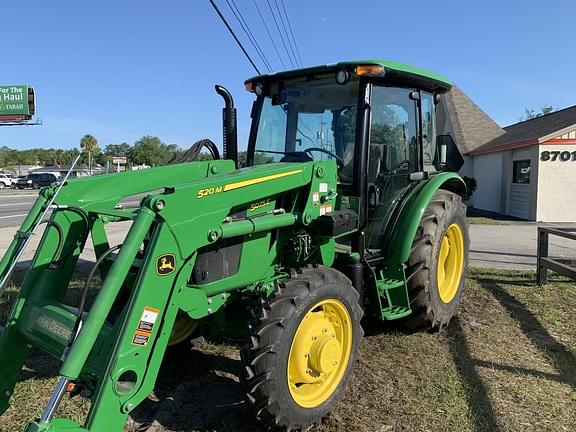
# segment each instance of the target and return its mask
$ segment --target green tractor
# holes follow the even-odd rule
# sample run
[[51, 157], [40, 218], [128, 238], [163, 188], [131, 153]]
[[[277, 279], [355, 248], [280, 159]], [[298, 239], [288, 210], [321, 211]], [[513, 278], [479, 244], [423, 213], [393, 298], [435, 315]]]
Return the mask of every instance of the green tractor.
[[[122, 431], [129, 413], [151, 393], [167, 347], [188, 341], [195, 331], [210, 339], [232, 334], [247, 341], [241, 352], [247, 401], [266, 426], [289, 430], [301, 430], [324, 416], [342, 395], [358, 355], [363, 323], [372, 320], [401, 320], [408, 326], [442, 329], [454, 315], [462, 297], [469, 243], [464, 203], [465, 185], [456, 172], [463, 162], [450, 135], [443, 135], [447, 113], [442, 97], [452, 84], [440, 75], [395, 62], [368, 60], [334, 64], [254, 77], [244, 84], [255, 96], [245, 167], [238, 168], [236, 113], [230, 93], [217, 85], [217, 92], [224, 97], [224, 158], [210, 141], [202, 141], [188, 153], [193, 161], [139, 171], [70, 180], [43, 190], [0, 263], [0, 285], [4, 287], [27, 240], [40, 223], [47, 224], [0, 338], [0, 414], [6, 410], [21, 369], [32, 348], [43, 350], [62, 360], [58, 382], [41, 418], [30, 420], [26, 432]], [[54, 416], [64, 394], [79, 387], [92, 403], [84, 424]], [[78, 301], [67, 301], [70, 281], [88, 239], [97, 257]], [[122, 245], [110, 246], [105, 224], [124, 221], [131, 225]], [[89, 309], [85, 298], [97, 272], [102, 282]], [[135, 195], [142, 197], [137, 207], [123, 207], [120, 201]], [[195, 161], [204, 146], [214, 160]]]

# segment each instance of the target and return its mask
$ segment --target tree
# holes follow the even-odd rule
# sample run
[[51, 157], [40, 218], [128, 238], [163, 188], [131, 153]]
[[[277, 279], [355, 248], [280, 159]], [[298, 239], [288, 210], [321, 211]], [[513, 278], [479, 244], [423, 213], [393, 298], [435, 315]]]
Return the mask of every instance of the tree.
[[91, 134], [87, 134], [82, 137], [80, 142], [80, 146], [84, 151], [88, 153], [89, 174], [92, 175], [92, 154], [96, 155], [99, 151], [98, 143], [96, 139]]
[[525, 115], [519, 118], [519, 121], [524, 121], [533, 119], [554, 112], [555, 110], [552, 106], [548, 105], [546, 105], [541, 108], [539, 112], [535, 111], [534, 109], [530, 109], [526, 108], [525, 111]]
[[175, 144], [168, 145], [163, 143], [158, 137], [150, 136], [143, 136], [140, 140], [136, 141], [133, 147], [129, 153], [129, 156], [133, 163], [138, 164], [145, 164], [151, 166], [165, 165], [174, 158], [175, 154], [182, 151]]

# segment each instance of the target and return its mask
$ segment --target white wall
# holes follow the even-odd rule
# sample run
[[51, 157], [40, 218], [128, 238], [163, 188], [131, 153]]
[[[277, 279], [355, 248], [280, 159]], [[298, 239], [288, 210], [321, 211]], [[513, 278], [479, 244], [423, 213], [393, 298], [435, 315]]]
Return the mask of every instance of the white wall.
[[[538, 174], [538, 187], [536, 220], [544, 222], [576, 222], [576, 162], [571, 159], [567, 161], [562, 161], [558, 157], [555, 161], [539, 161]], [[576, 145], [544, 145], [537, 146], [539, 151], [538, 156], [544, 151], [572, 152], [576, 151]]]
[[475, 156], [473, 163], [473, 176], [477, 180], [478, 188], [474, 193], [472, 199], [472, 203], [475, 208], [501, 213], [502, 211], [501, 203], [502, 199], [503, 171], [503, 156], [502, 152], [496, 152], [483, 155]]

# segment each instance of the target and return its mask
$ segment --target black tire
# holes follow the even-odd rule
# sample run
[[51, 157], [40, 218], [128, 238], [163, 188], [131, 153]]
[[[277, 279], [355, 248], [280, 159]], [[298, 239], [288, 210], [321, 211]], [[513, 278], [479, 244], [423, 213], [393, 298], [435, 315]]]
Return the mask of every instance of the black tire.
[[[466, 208], [459, 195], [445, 190], [438, 190], [434, 196], [424, 213], [414, 240], [406, 273], [409, 296], [413, 313], [404, 323], [412, 329], [427, 326], [433, 329], [441, 329], [447, 325], [455, 314], [463, 294], [468, 260], [469, 238], [469, 227], [466, 215]], [[463, 239], [463, 268], [454, 298], [445, 303], [440, 296], [437, 271], [441, 244], [448, 229], [453, 223], [459, 226]]]
[[[278, 292], [265, 303], [262, 309], [262, 314], [256, 325], [252, 327], [252, 335], [250, 343], [241, 350], [247, 401], [254, 411], [257, 418], [266, 426], [283, 430], [301, 430], [325, 416], [335, 402], [339, 400], [350, 377], [351, 371], [358, 355], [359, 345], [363, 332], [360, 323], [363, 313], [358, 303], [358, 294], [347, 277], [335, 269], [323, 267], [305, 269], [300, 273], [280, 284]], [[323, 300], [338, 300], [345, 308], [350, 317], [352, 327], [350, 356], [342, 377], [333, 391], [325, 401], [317, 406], [306, 408], [297, 403], [291, 395], [288, 380], [288, 358], [296, 332], [307, 313]]]

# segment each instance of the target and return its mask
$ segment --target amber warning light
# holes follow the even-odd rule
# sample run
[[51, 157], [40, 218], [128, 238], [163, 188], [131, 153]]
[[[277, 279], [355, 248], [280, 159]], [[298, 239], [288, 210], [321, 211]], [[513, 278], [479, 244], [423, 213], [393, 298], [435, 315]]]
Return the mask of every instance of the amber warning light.
[[385, 68], [380, 65], [360, 65], [355, 67], [355, 71], [356, 75], [361, 76], [375, 77], [379, 77], [384, 76], [385, 72]]

